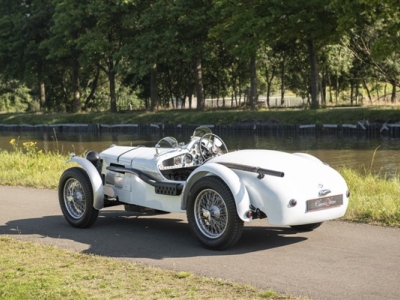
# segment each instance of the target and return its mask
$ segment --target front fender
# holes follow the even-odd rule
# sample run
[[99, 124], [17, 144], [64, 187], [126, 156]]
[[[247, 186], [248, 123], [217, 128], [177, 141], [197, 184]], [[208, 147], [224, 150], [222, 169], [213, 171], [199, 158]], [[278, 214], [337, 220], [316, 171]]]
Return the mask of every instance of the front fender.
[[208, 163], [203, 165], [198, 168], [190, 175], [184, 188], [182, 200], [181, 207], [184, 211], [186, 209], [187, 199], [188, 195], [193, 184], [201, 178], [206, 176], [213, 175], [217, 176], [223, 180], [227, 185], [231, 191], [235, 201], [238, 215], [242, 220], [248, 222], [252, 220], [252, 218], [247, 217], [246, 213], [250, 208], [251, 203], [249, 197], [246, 187], [237, 175], [237, 174], [230, 169], [220, 164], [214, 163]]
[[75, 162], [79, 164], [86, 172], [91, 182], [93, 193], [93, 207], [98, 210], [102, 209], [104, 206], [104, 202], [103, 183], [100, 175], [98, 171], [92, 163], [86, 159], [81, 157], [74, 157], [70, 159], [66, 162]]

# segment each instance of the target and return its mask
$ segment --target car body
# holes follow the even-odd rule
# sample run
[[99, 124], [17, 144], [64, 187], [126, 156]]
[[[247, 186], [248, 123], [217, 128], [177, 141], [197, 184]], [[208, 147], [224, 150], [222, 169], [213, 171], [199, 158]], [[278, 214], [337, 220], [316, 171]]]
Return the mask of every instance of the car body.
[[126, 210], [140, 214], [174, 212], [186, 213], [189, 226], [193, 234], [202, 245], [208, 248], [221, 250], [233, 246], [240, 238], [244, 223], [259, 218], [266, 218], [269, 224], [279, 226], [289, 226], [295, 230], [313, 230], [325, 221], [340, 218], [345, 214], [350, 194], [346, 182], [338, 172], [315, 157], [305, 153], [290, 153], [268, 150], [240, 150], [229, 152], [222, 139], [211, 132], [210, 128], [203, 126], [196, 129], [187, 143], [180, 143], [173, 137], [164, 137], [154, 147], [136, 146], [113, 146], [99, 153], [92, 151], [88, 152], [85, 158], [74, 156], [69, 160], [80, 166], [67, 169], [62, 175], [59, 184], [59, 200], [62, 211], [67, 221], [74, 227], [82, 228], [91, 226], [97, 218], [99, 212], [102, 208], [117, 205], [124, 205]]

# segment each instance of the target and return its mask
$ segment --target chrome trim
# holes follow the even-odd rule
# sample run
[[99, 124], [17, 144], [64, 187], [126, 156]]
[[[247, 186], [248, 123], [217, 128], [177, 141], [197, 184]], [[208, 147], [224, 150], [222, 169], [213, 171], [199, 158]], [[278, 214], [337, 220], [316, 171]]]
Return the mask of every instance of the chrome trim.
[[331, 191], [330, 189], [322, 189], [324, 190], [320, 190], [318, 194], [320, 197], [324, 196], [332, 192]]

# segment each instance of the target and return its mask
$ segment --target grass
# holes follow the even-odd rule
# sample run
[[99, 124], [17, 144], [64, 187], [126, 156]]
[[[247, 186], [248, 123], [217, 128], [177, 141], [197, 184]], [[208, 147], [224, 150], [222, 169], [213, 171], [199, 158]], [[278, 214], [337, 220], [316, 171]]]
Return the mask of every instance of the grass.
[[230, 110], [208, 110], [204, 111], [184, 110], [163, 110], [155, 112], [137, 111], [114, 113], [105, 112], [69, 114], [63, 113], [0, 113], [0, 124], [29, 124], [33, 125], [42, 124], [56, 124], [73, 123], [96, 124], [145, 124], [154, 123], [177, 124], [218, 124], [222, 125], [239, 123], [244, 122], [261, 122], [287, 124], [357, 124], [358, 121], [366, 120], [381, 123], [387, 122], [392, 123], [400, 121], [400, 106], [393, 106], [356, 107], [358, 108], [328, 108], [315, 110], [295, 109], [261, 109], [256, 111], [232, 109]]
[[62, 250], [52, 246], [46, 246], [29, 242], [23, 242], [6, 237], [0, 237], [0, 246], [2, 254], [0, 258], [0, 299], [145, 299], [300, 299], [285, 295], [281, 295], [269, 290], [261, 290], [249, 285], [239, 284], [218, 279], [201, 277], [187, 272], [174, 272], [108, 258]]
[[343, 219], [355, 222], [360, 222], [378, 225], [400, 227], [400, 202], [399, 198], [400, 190], [400, 180], [399, 176], [388, 179], [378, 174], [373, 174], [368, 171], [355, 171], [347, 168], [343, 168], [339, 170], [348, 184], [351, 195], [348, 209], [346, 214]]
[[14, 146], [14, 151], [10, 152], [0, 149], [0, 172], [1, 174], [0, 185], [19, 186], [38, 188], [44, 188], [53, 189], [57, 188], [58, 183], [58, 179], [63, 171], [65, 170], [67, 157], [55, 152], [43, 153], [37, 150], [36, 142], [26, 142], [19, 146], [14, 138], [9, 142]]

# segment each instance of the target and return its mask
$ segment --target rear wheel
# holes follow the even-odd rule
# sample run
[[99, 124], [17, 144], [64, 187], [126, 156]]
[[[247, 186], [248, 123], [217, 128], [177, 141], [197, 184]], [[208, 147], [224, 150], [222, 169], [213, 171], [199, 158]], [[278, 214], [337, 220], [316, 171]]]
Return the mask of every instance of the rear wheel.
[[238, 241], [241, 236], [243, 228], [243, 222], [239, 217], [237, 213], [235, 201], [229, 188], [219, 177], [213, 176], [207, 176], [197, 181], [192, 187], [188, 198], [187, 215], [189, 226], [192, 232], [199, 242], [209, 249], [222, 250], [234, 245]]
[[91, 182], [85, 170], [78, 167], [74, 167], [66, 170], [62, 175], [59, 182], [58, 193], [60, 206], [63, 214], [68, 223], [74, 227], [81, 228], [86, 228], [91, 226], [97, 219], [99, 212], [93, 206], [94, 197]]
[[317, 228], [321, 226], [322, 224], [322, 222], [317, 223], [307, 224], [301, 225], [297, 225], [289, 226], [293, 229], [297, 231], [312, 231]]

